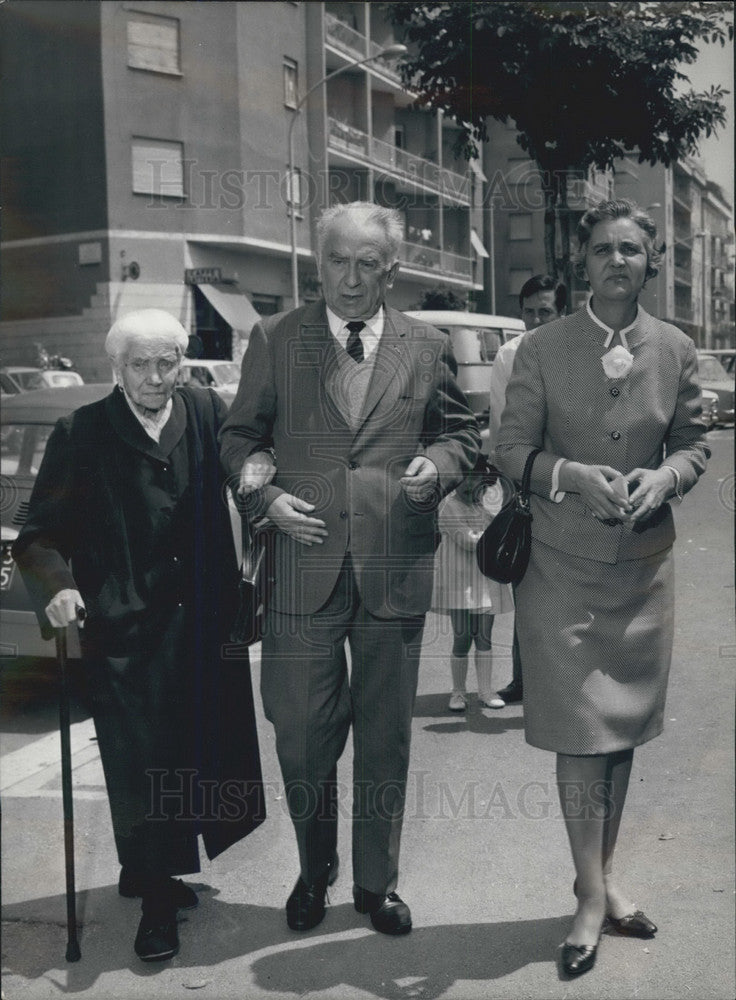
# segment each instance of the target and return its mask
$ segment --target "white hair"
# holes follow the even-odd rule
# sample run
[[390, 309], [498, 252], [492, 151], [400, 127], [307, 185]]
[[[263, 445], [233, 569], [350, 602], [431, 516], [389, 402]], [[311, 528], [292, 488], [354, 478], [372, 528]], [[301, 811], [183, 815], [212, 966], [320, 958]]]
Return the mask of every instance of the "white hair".
[[374, 223], [381, 227], [385, 234], [387, 262], [394, 263], [399, 258], [399, 252], [404, 235], [402, 215], [396, 210], [369, 202], [355, 202], [335, 204], [324, 210], [316, 225], [317, 241], [317, 260], [321, 261], [324, 246], [328, 232], [333, 223], [341, 217], [348, 216], [358, 224]]
[[138, 310], [128, 313], [117, 320], [110, 329], [105, 340], [105, 350], [114, 367], [118, 366], [131, 340], [148, 340], [175, 348], [179, 356], [184, 356], [189, 344], [189, 336], [186, 330], [178, 320], [165, 310], [154, 308]]

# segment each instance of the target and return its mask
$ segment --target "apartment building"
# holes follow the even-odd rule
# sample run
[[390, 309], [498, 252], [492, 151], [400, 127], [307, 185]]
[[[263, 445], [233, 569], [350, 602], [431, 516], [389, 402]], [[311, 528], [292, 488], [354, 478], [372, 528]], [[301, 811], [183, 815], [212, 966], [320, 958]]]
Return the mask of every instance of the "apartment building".
[[734, 247], [732, 209], [718, 185], [708, 179], [702, 167], [693, 160], [687, 159], [668, 166], [636, 163], [635, 155], [616, 163], [615, 186], [619, 195], [633, 198], [653, 215], [666, 248], [659, 275], [648, 283], [641, 300], [646, 309], [678, 326], [692, 337], [699, 348], [734, 348], [733, 271]]
[[320, 294], [313, 258], [315, 220], [325, 205], [360, 198], [399, 208], [407, 224], [400, 271], [390, 302], [400, 308], [416, 307], [425, 291], [443, 284], [466, 296], [483, 288], [483, 173], [452, 152], [457, 128], [440, 114], [416, 108], [392, 61], [379, 55], [395, 41], [377, 3], [192, 3], [138, 0], [26, 0], [3, 6], [0, 48], [5, 68], [4, 97], [2, 363], [32, 363], [36, 343], [71, 357], [87, 380], [110, 376], [101, 341], [112, 320], [132, 309], [153, 306], [168, 309], [192, 332], [204, 357], [239, 358], [256, 318], [294, 306], [293, 261], [299, 274], [296, 297], [301, 303]]
[[[687, 331], [699, 347], [732, 348], [734, 344], [734, 248], [732, 207], [716, 183], [709, 181], [702, 167], [689, 158], [668, 167], [638, 163], [636, 153], [618, 160], [613, 171], [578, 171], [569, 178], [567, 196], [572, 247], [577, 221], [587, 208], [608, 197], [628, 197], [647, 209], [654, 218], [666, 249], [659, 275], [647, 283], [640, 300], [645, 309]], [[489, 140], [485, 147], [483, 167], [486, 178], [485, 244], [491, 249], [493, 266], [489, 260], [486, 287], [491, 310], [514, 315], [518, 309], [518, 292], [529, 276], [546, 271], [544, 239], [544, 200], [536, 165], [518, 145], [513, 121], [505, 125], [489, 122]], [[572, 309], [581, 306], [588, 294], [587, 285], [574, 279], [569, 298]], [[556, 257], [561, 258], [560, 227], [558, 223]]]
[[[486, 198], [485, 243], [493, 253], [487, 264], [486, 293], [490, 311], [508, 315], [519, 315], [518, 293], [530, 276], [548, 271], [545, 250], [544, 197], [538, 168], [516, 141], [517, 133], [513, 120], [505, 124], [493, 120], [488, 122], [488, 140], [484, 146], [483, 169], [486, 180]], [[572, 247], [577, 221], [587, 208], [606, 198], [613, 197], [613, 177], [611, 172], [591, 170], [571, 172], [567, 185], [567, 208]], [[569, 301], [573, 309], [585, 301], [588, 293], [586, 284], [573, 279]], [[563, 221], [561, 216], [557, 219], [555, 257], [562, 259], [561, 237]]]

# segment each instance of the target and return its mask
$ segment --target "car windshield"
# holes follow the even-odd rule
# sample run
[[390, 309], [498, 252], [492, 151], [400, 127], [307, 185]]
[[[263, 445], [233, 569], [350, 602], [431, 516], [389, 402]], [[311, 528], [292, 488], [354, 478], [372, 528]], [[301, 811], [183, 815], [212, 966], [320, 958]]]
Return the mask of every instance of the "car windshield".
[[53, 424], [10, 424], [3, 424], [0, 434], [0, 473], [4, 476], [23, 476], [35, 478], [40, 467], [47, 441], [53, 429]]
[[23, 371], [18, 371], [10, 372], [12, 376], [21, 387], [25, 390], [29, 389], [33, 387], [33, 383], [38, 377], [40, 373], [40, 369], [31, 369]]
[[698, 367], [700, 380], [719, 381], [725, 381], [730, 377], [716, 357], [710, 356], [700, 356], [698, 359]]

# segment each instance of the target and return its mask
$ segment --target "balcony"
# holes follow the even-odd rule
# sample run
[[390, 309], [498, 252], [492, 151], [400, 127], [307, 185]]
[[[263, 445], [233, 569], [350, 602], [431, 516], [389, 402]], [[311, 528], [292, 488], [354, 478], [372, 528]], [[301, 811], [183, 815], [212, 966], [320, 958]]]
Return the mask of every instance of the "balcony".
[[689, 183], [675, 181], [673, 187], [673, 196], [680, 204], [688, 208], [690, 208], [692, 204], [692, 196]]
[[403, 241], [400, 253], [400, 261], [412, 269], [435, 273], [439, 276], [449, 276], [469, 281], [473, 278], [472, 259], [452, 252], [431, 247], [424, 244], [419, 244]]
[[[339, 18], [331, 12], [325, 12], [325, 43], [333, 46], [349, 59], [363, 59], [380, 51], [384, 46], [373, 42], [369, 43], [367, 37]], [[400, 75], [392, 62], [378, 57], [370, 66], [378, 68], [382, 74], [399, 85], [401, 81]]]
[[436, 163], [413, 154], [369, 135], [354, 126], [329, 116], [328, 121], [328, 147], [335, 152], [344, 152], [362, 161], [380, 171], [392, 175], [401, 181], [440, 194], [445, 198], [462, 205], [469, 205], [471, 200], [471, 184], [468, 176], [441, 167]]

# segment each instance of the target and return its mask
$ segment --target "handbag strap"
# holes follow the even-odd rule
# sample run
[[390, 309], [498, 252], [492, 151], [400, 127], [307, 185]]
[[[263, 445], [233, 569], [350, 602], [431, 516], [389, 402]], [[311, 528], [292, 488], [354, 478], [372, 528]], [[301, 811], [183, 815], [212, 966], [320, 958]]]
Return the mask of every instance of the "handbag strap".
[[530, 483], [532, 466], [536, 456], [544, 449], [540, 448], [535, 448], [528, 454], [523, 471], [520, 489], [517, 493], [515, 498], [517, 510], [526, 514], [530, 514]]
[[541, 448], [536, 448], [529, 453], [526, 460], [523, 472], [521, 483], [520, 492], [525, 499], [527, 499], [530, 491], [530, 482], [533, 463], [536, 457], [543, 449]]

